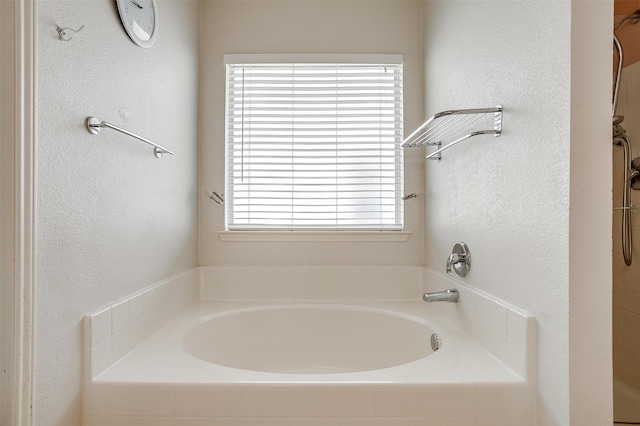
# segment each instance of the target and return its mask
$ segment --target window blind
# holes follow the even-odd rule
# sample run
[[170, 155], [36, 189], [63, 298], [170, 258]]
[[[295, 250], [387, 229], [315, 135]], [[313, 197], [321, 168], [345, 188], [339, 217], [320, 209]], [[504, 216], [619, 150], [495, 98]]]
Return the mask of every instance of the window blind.
[[379, 64], [359, 63], [227, 63], [226, 181], [227, 185], [225, 198], [227, 230], [401, 230], [403, 225], [402, 183], [402, 65], [398, 63]]

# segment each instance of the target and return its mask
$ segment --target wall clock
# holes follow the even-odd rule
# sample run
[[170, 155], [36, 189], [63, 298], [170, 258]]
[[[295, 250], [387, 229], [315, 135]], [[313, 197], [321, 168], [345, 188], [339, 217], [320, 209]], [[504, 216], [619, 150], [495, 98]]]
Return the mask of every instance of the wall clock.
[[118, 11], [123, 25], [127, 33], [133, 42], [139, 46], [145, 48], [151, 47], [154, 43], [158, 34], [158, 18], [155, 0], [116, 0]]

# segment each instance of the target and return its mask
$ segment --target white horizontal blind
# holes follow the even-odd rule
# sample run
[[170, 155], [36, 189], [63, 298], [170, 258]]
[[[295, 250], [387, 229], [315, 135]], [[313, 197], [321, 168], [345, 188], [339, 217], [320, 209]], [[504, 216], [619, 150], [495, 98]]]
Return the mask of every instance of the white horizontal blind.
[[399, 230], [403, 227], [402, 182], [402, 64], [252, 63], [254, 64], [227, 64], [227, 186], [225, 199], [228, 230], [263, 230], [268, 229]]

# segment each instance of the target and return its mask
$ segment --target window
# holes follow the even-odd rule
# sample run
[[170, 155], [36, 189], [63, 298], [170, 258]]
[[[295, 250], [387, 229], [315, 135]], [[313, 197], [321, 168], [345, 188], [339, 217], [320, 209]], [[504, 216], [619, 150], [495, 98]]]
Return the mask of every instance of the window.
[[295, 57], [284, 61], [277, 57], [257, 55], [226, 55], [227, 71], [226, 176], [226, 221], [228, 230], [401, 230], [403, 225], [402, 182], [402, 64], [399, 55], [350, 56], [347, 64], [342, 56], [329, 62], [327, 56]]

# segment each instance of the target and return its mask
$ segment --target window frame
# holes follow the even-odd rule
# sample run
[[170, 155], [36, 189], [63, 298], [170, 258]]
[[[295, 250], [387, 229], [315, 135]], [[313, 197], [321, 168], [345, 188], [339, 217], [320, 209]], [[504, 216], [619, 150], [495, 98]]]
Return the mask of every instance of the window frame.
[[[396, 181], [395, 202], [399, 223], [396, 227], [388, 227], [381, 223], [368, 228], [356, 227], [291, 227], [287, 226], [279, 227], [244, 228], [240, 226], [229, 227], [229, 203], [225, 208], [225, 230], [218, 233], [222, 241], [247, 241], [278, 240], [281, 233], [296, 234], [296, 238], [286, 237], [285, 240], [293, 239], [303, 241], [324, 241], [327, 237], [321, 235], [340, 233], [340, 237], [328, 238], [332, 241], [405, 241], [409, 238], [410, 232], [404, 231], [405, 223], [405, 215], [402, 197], [404, 182], [404, 165], [403, 152], [400, 147], [394, 157], [401, 174]], [[307, 55], [239, 54], [224, 55], [225, 67], [230, 64], [344, 64], [399, 65], [402, 79], [402, 55], [397, 54], [331, 55], [317, 54]], [[228, 81], [228, 75], [225, 81], [225, 190], [228, 200], [230, 180], [228, 175], [229, 159], [229, 123], [228, 110], [229, 104]], [[403, 92], [401, 79], [399, 94], [400, 100], [400, 111], [397, 123], [400, 129], [399, 137], [395, 143], [399, 145], [402, 141], [403, 111]], [[392, 233], [397, 235], [390, 237], [382, 237], [380, 233]], [[233, 237], [237, 233], [243, 233], [243, 237]], [[247, 236], [248, 232], [255, 236]]]

